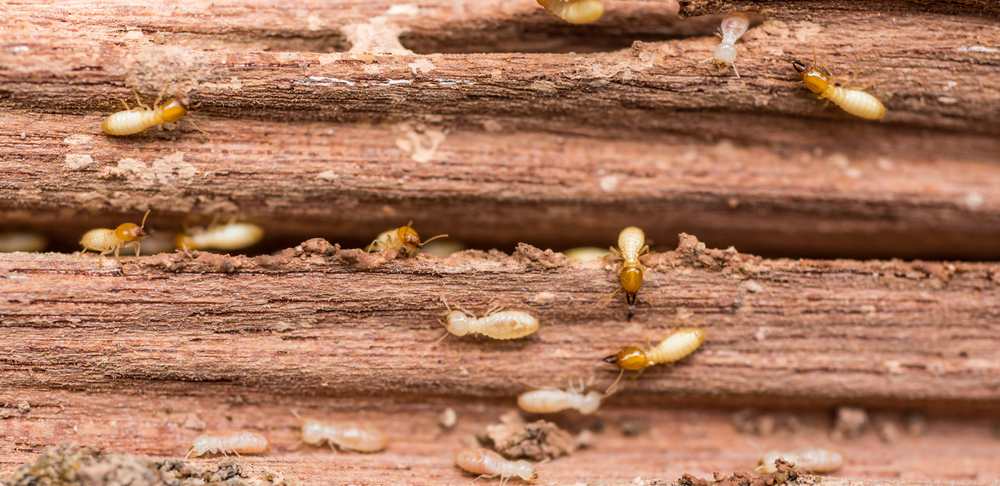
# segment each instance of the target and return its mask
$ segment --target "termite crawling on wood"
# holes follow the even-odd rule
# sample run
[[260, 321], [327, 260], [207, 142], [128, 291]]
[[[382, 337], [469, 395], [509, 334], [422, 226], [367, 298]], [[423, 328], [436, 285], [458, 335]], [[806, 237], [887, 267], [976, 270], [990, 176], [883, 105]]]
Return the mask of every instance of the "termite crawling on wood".
[[473, 314], [465, 309], [451, 310], [447, 302], [442, 298], [448, 311], [443, 323], [449, 333], [460, 337], [470, 333], [479, 333], [494, 339], [505, 340], [522, 338], [535, 332], [539, 326], [538, 319], [524, 311], [508, 310], [502, 310], [498, 307], [491, 308], [482, 318], [478, 318]]
[[235, 431], [220, 437], [215, 437], [205, 434], [199, 436], [192, 442], [190, 452], [185, 456], [185, 460], [192, 454], [197, 457], [207, 452], [222, 453], [227, 456], [231, 452], [237, 454], [256, 454], [266, 451], [269, 445], [268, 440], [260, 433], [248, 431]]
[[[190, 99], [185, 96], [170, 99], [165, 104], [159, 104], [166, 86], [158, 96], [152, 108], [146, 105], [140, 100], [137, 92], [135, 93], [138, 106], [130, 109], [124, 100], [120, 100], [126, 109], [108, 116], [102, 123], [102, 130], [109, 135], [120, 136], [126, 136], [142, 132], [149, 128], [159, 125], [176, 122], [186, 115], [191, 105]], [[192, 123], [198, 131], [203, 131]]]
[[708, 61], [714, 60], [718, 63], [725, 65], [732, 65], [737, 78], [740, 77], [736, 68], [735, 61], [739, 50], [735, 44], [747, 31], [750, 25], [751, 19], [749, 13], [739, 12], [731, 12], [723, 18], [720, 29], [721, 41], [715, 48], [714, 57]]
[[458, 451], [455, 456], [455, 464], [462, 469], [475, 474], [479, 474], [483, 477], [493, 477], [500, 476], [502, 485], [516, 475], [525, 481], [532, 481], [538, 478], [534, 466], [525, 460], [511, 461], [504, 458], [497, 453], [486, 449], [475, 447], [469, 447]]
[[251, 223], [230, 221], [227, 225], [210, 225], [207, 229], [198, 227], [177, 235], [175, 239], [175, 245], [180, 248], [199, 250], [208, 249], [227, 250], [237, 250], [249, 247], [261, 241], [264, 235], [263, 229], [259, 226]]
[[837, 452], [815, 447], [804, 447], [785, 453], [777, 451], [769, 451], [763, 454], [757, 471], [767, 474], [776, 472], [775, 461], [780, 458], [795, 464], [794, 468], [801, 471], [820, 474], [830, 473], [839, 469], [843, 463], [843, 456]]
[[572, 24], [585, 24], [595, 22], [602, 16], [604, 9], [602, 2], [598, 0], [537, 0], [537, 3], [550, 13]]
[[657, 364], [665, 364], [677, 361], [693, 353], [705, 341], [706, 333], [702, 328], [686, 328], [672, 334], [656, 346], [647, 351], [634, 347], [622, 348], [618, 353], [607, 356], [602, 361], [611, 364], [616, 364], [622, 368], [618, 378], [608, 389], [606, 393], [613, 389], [621, 378], [625, 370], [641, 371]]
[[600, 405], [602, 399], [607, 396], [596, 391], [592, 391], [584, 395], [584, 386], [581, 378], [579, 390], [575, 388], [571, 381], [568, 390], [562, 390], [554, 388], [545, 388], [524, 393], [518, 397], [518, 404], [523, 410], [533, 413], [553, 413], [568, 409], [576, 409], [582, 414], [590, 414], [596, 412]]
[[87, 250], [99, 251], [101, 259], [106, 255], [112, 252], [118, 258], [120, 249], [135, 247], [137, 258], [139, 254], [140, 241], [149, 235], [144, 231], [144, 224], [150, 211], [148, 210], [144, 215], [141, 226], [133, 223], [125, 223], [120, 225], [114, 230], [105, 228], [93, 229], [84, 234], [80, 242], [84, 249], [78, 256], [82, 256]]
[[610, 248], [614, 258], [624, 260], [619, 272], [620, 287], [615, 290], [602, 307], [606, 306], [619, 290], [625, 290], [626, 300], [629, 305], [634, 305], [636, 301], [636, 294], [641, 288], [643, 281], [643, 272], [647, 269], [638, 259], [649, 251], [649, 247], [645, 243], [645, 237], [642, 230], [635, 226], [626, 228], [620, 233], [618, 242], [620, 249]]
[[813, 92], [819, 94], [819, 98], [826, 98], [838, 105], [847, 113], [870, 120], [878, 120], [885, 116], [886, 110], [883, 104], [872, 95], [861, 90], [843, 88], [834, 85], [832, 73], [822, 67], [807, 65], [799, 61], [792, 61], [793, 68], [801, 75], [807, 88]]
[[421, 242], [418, 234], [412, 227], [412, 220], [406, 226], [384, 232], [377, 237], [369, 246], [366, 250], [366, 252], [405, 249], [408, 256], [412, 256], [420, 247], [429, 242], [439, 238], [443, 238], [449, 236], [446, 234], [441, 234]]
[[352, 422], [336, 423], [326, 423], [316, 420], [305, 420], [301, 430], [302, 441], [311, 445], [320, 445], [324, 440], [328, 442], [331, 449], [335, 451], [334, 444], [342, 449], [360, 452], [376, 452], [386, 449], [388, 442], [387, 438], [378, 430], [373, 427]]

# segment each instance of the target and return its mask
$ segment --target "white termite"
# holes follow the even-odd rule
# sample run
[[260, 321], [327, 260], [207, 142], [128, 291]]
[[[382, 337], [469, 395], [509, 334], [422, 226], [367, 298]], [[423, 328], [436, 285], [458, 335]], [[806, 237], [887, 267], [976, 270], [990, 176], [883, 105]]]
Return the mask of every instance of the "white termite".
[[0, 252], [40, 252], [44, 250], [48, 243], [47, 238], [43, 235], [35, 233], [20, 231], [9, 231], [0, 234]]
[[342, 449], [360, 452], [377, 452], [387, 448], [388, 441], [382, 432], [371, 426], [359, 424], [354, 422], [332, 423], [327, 423], [316, 420], [305, 420], [300, 432], [303, 442], [312, 445], [320, 445], [323, 441], [327, 441], [332, 450], [336, 451], [334, 445], [338, 446]]
[[207, 229], [199, 227], [193, 228], [185, 233], [179, 234], [175, 237], [175, 244], [178, 248], [198, 250], [211, 249], [230, 251], [246, 248], [260, 242], [264, 235], [264, 231], [260, 226], [245, 222], [237, 222], [233, 220], [224, 225], [211, 224]]
[[269, 445], [268, 440], [260, 433], [248, 431], [235, 431], [220, 437], [216, 437], [204, 434], [195, 438], [185, 459], [192, 455], [199, 456], [207, 452], [222, 453], [227, 456], [231, 452], [237, 455], [241, 453], [248, 454], [256, 454], [266, 451]]
[[496, 452], [477, 447], [468, 447], [457, 452], [455, 456], [455, 464], [462, 469], [472, 473], [482, 475], [479, 477], [493, 477], [500, 476], [502, 486], [512, 477], [517, 476], [526, 481], [532, 481], [538, 478], [534, 466], [525, 460], [511, 461], [504, 458]]
[[584, 395], [584, 385], [581, 379], [579, 389], [575, 388], [571, 381], [566, 391], [555, 388], [545, 388], [531, 391], [521, 394], [518, 399], [518, 404], [523, 410], [533, 413], [553, 413], [568, 409], [578, 410], [582, 414], [592, 414], [599, 408], [601, 401], [606, 395], [596, 391], [592, 391]]
[[723, 40], [715, 47], [714, 58], [710, 59], [724, 65], [732, 65], [737, 78], [740, 77], [735, 65], [735, 61], [739, 50], [735, 44], [747, 31], [750, 25], [751, 19], [749, 13], [739, 12], [731, 12], [724, 17], [721, 24], [719, 34]]
[[572, 24], [585, 24], [597, 21], [602, 15], [604, 11], [604, 6], [600, 0], [537, 0], [537, 3], [550, 13]]
[[843, 463], [843, 458], [840, 453], [825, 449], [814, 447], [804, 447], [790, 452], [770, 451], [764, 453], [759, 463], [758, 471], [768, 474], [776, 472], [775, 460], [781, 458], [794, 464], [794, 468], [801, 471], [819, 474], [831, 473], [839, 469]]
[[456, 310], [451, 310], [446, 301], [442, 298], [448, 310], [443, 324], [450, 333], [460, 337], [470, 333], [479, 333], [494, 339], [505, 340], [522, 338], [535, 332], [539, 326], [538, 319], [524, 311], [508, 310], [499, 310], [500, 306], [490, 309], [483, 318], [478, 318], [472, 313], [460, 307]]

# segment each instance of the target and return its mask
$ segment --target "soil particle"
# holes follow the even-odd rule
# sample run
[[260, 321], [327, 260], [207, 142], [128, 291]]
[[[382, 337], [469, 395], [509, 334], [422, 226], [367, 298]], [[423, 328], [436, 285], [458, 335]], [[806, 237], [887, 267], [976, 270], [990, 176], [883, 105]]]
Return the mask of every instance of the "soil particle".
[[577, 441], [575, 437], [552, 423], [542, 420], [527, 424], [517, 411], [513, 410], [501, 416], [499, 423], [487, 426], [485, 438], [492, 442], [497, 452], [511, 459], [526, 458], [537, 461], [571, 454], [577, 448]]
[[739, 279], [767, 277], [771, 269], [761, 265], [762, 258], [757, 256], [740, 254], [735, 248], [731, 247], [725, 250], [715, 249], [708, 249], [704, 243], [699, 241], [696, 237], [682, 232], [679, 236], [679, 245], [675, 251], [667, 253], [668, 262], [672, 256], [675, 261], [714, 271], [721, 271], [724, 275]]
[[317, 254], [325, 256], [330, 256], [335, 254], [341, 250], [339, 244], [335, 245], [331, 245], [328, 241], [322, 238], [314, 238], [306, 241], [301, 244], [302, 251], [308, 254]]
[[561, 267], [567, 264], [569, 260], [566, 256], [559, 252], [555, 252], [550, 249], [543, 251], [535, 247], [525, 243], [519, 243], [514, 253], [514, 257], [522, 264], [529, 268], [551, 269]]
[[714, 472], [714, 480], [708, 480], [696, 477], [686, 472], [677, 482], [681, 484], [689, 486], [771, 486], [797, 480], [800, 476], [798, 472], [793, 469], [794, 464], [789, 463], [781, 459], [776, 459], [777, 472], [761, 476], [754, 476], [750, 473], [745, 471], [735, 471], [729, 475], [718, 472]]
[[65, 486], [71, 485], [90, 486], [197, 486], [212, 484], [230, 486], [250, 486], [241, 476], [240, 466], [227, 458], [204, 468], [181, 460], [169, 459], [162, 461], [152, 461], [124, 453], [103, 455], [96, 450], [67, 441], [54, 446], [47, 447], [34, 463], [22, 465], [2, 482], [10, 486]]

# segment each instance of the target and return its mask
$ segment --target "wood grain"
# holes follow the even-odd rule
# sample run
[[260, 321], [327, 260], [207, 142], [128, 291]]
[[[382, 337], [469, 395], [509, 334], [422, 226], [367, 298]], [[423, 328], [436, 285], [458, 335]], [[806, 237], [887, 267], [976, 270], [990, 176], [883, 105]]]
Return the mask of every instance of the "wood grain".
[[[96, 258], [18, 254], [4, 256], [3, 325], [9, 338], [2, 346], [10, 385], [19, 387], [41, 382], [50, 387], [110, 391], [127, 383], [145, 383], [145, 389], [181, 392], [202, 381], [216, 382], [229, 392], [245, 386], [289, 393], [334, 393], [342, 397], [374, 393], [453, 394], [483, 397], [510, 397], [526, 384], [559, 384], [571, 378], [594, 376], [607, 386], [620, 371], [599, 361], [613, 350], [597, 339], [626, 343], [659, 340], [678, 326], [703, 326], [709, 335], [701, 351], [674, 367], [649, 369], [628, 393], [654, 402], [743, 404], [792, 398], [799, 403], [833, 403], [844, 400], [877, 404], [960, 403], [969, 407], [993, 407], [1000, 403], [997, 344], [997, 266], [980, 264], [763, 260], [731, 251], [707, 250], [692, 237], [684, 236], [678, 250], [649, 257], [646, 286], [651, 301], [629, 310], [620, 300], [603, 310], [599, 307], [616, 286], [617, 276], [601, 262], [586, 264], [525, 245], [513, 256], [473, 251], [442, 259], [430, 257], [399, 261], [334, 247], [316, 239], [276, 256], [228, 257], [205, 253], [165, 254], [126, 261], [124, 277], [111, 261], [98, 273]], [[538, 317], [543, 327], [531, 338], [506, 342], [453, 337], [434, 345], [444, 331], [438, 320], [445, 314], [442, 298], [480, 313], [494, 303], [528, 311]]]

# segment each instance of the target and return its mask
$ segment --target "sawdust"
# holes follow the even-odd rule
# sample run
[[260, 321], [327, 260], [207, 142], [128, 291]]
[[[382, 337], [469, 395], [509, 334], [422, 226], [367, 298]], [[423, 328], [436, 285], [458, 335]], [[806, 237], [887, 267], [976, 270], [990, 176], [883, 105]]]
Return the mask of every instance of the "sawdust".
[[837, 407], [834, 425], [830, 435], [832, 440], [850, 440], [860, 437], [865, 431], [868, 420], [867, 414], [865, 410], [860, 408], [854, 407], [843, 406], [838, 408]]
[[396, 146], [401, 150], [412, 154], [411, 159], [422, 164], [439, 158], [436, 152], [447, 137], [447, 131], [430, 127], [422, 123], [403, 122], [394, 126], [392, 131], [397, 135]]
[[500, 422], [486, 427], [486, 434], [482, 442], [492, 442], [497, 452], [511, 459], [526, 458], [538, 461], [545, 459], [549, 459], [571, 454], [578, 446], [578, 441], [573, 435], [560, 429], [556, 424], [542, 420], [530, 423], [526, 423], [517, 410], [513, 410], [500, 417]]
[[569, 258], [563, 254], [549, 249], [543, 251], [526, 243], [519, 243], [513, 255], [518, 262], [529, 268], [533, 268], [552, 269], [564, 266], [569, 262]]
[[95, 161], [93, 159], [89, 154], [67, 154], [65, 158], [67, 167], [72, 170], [82, 170], [88, 168], [93, 165]]
[[169, 187], [177, 182], [189, 181], [199, 174], [198, 170], [191, 164], [184, 161], [184, 153], [179, 151], [165, 157], [156, 159], [149, 164], [140, 160], [131, 158], [124, 158], [118, 161], [116, 166], [109, 166], [102, 169], [98, 177], [105, 179], [123, 179], [128, 180], [138, 187], [146, 188], [155, 187]]
[[678, 262], [690, 264], [697, 268], [704, 268], [715, 271], [720, 271], [725, 275], [741, 279], [750, 278], [765, 277], [770, 274], [770, 269], [760, 264], [764, 260], [757, 256], [740, 254], [735, 248], [731, 247], [725, 250], [715, 249], [708, 249], [704, 243], [699, 241], [696, 237], [682, 232], [679, 236], [680, 241], [676, 251], [667, 258], [673, 257]]

